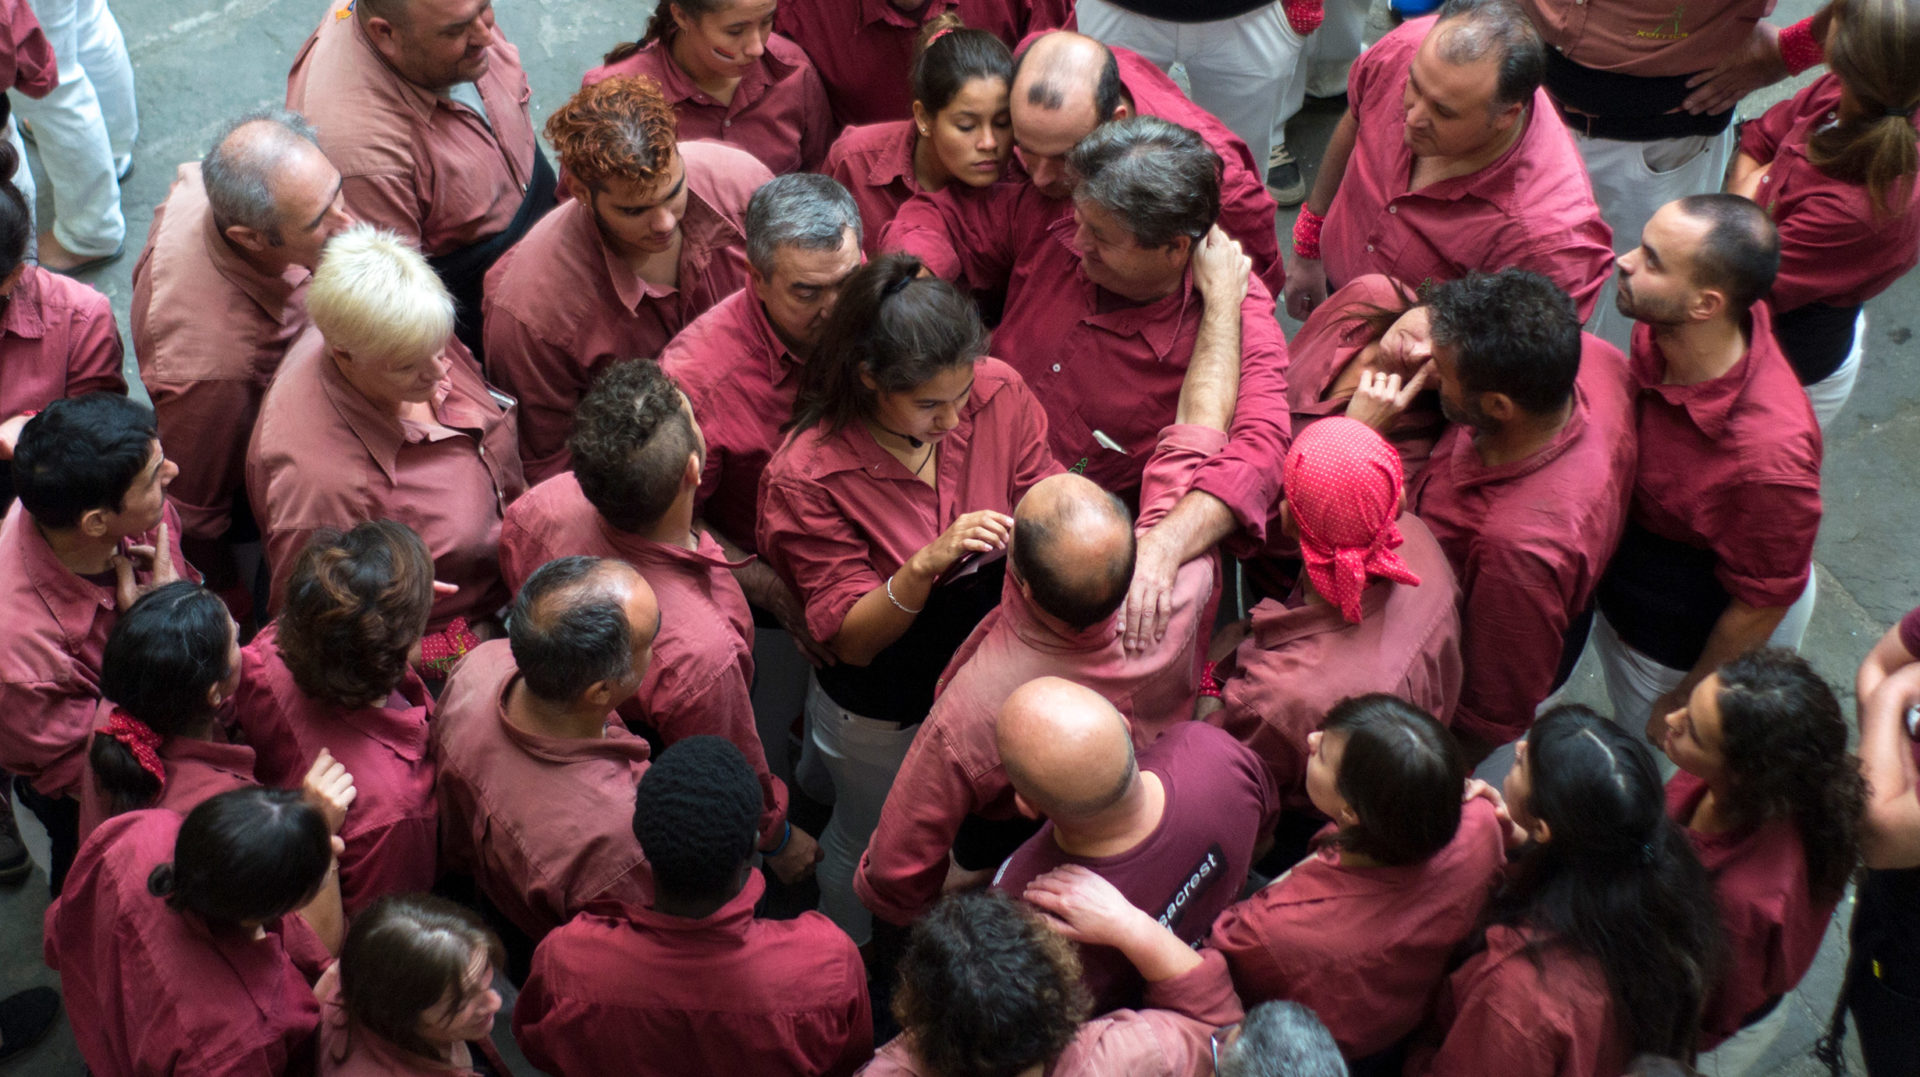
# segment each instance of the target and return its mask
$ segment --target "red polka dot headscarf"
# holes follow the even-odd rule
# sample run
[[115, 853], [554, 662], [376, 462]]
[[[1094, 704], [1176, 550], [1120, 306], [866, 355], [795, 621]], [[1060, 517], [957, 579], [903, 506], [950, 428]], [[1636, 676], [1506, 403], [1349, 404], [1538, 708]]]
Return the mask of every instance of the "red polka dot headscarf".
[[1361, 596], [1370, 578], [1379, 577], [1416, 586], [1421, 580], [1393, 550], [1404, 541], [1396, 522], [1404, 475], [1399, 455], [1380, 434], [1361, 422], [1344, 417], [1330, 417], [1309, 425], [1296, 439], [1282, 466], [1285, 497], [1298, 528], [1306, 572], [1315, 590], [1339, 608], [1348, 622], [1359, 623], [1362, 615]]

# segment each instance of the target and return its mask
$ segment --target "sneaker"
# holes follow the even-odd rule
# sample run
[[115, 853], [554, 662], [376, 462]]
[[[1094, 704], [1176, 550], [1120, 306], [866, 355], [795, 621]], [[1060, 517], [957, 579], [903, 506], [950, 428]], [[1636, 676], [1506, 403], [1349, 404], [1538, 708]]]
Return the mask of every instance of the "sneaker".
[[16, 885], [25, 880], [33, 870], [33, 862], [18, 830], [10, 797], [0, 797], [0, 884]]
[[1266, 178], [1267, 189], [1280, 207], [1292, 207], [1300, 204], [1305, 200], [1307, 193], [1305, 181], [1299, 165], [1284, 145], [1273, 147], [1270, 153]]
[[40, 1042], [52, 1028], [60, 1008], [59, 993], [50, 987], [37, 986], [0, 1000], [0, 1063], [9, 1060]]

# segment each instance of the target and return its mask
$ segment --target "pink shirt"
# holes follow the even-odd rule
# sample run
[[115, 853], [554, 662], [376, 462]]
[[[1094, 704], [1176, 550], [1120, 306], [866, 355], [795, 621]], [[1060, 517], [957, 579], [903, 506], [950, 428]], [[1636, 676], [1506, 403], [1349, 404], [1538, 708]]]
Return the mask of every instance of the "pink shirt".
[[[1424, 1017], [1456, 947], [1472, 932], [1499, 882], [1505, 857], [1502, 831], [1490, 803], [1478, 798], [1464, 805], [1458, 831], [1447, 845], [1423, 863], [1363, 868], [1342, 863], [1337, 847], [1324, 844], [1284, 875], [1219, 915], [1206, 944], [1225, 955], [1237, 990], [1250, 1005], [1282, 998], [1306, 1005], [1328, 1026], [1345, 1057], [1363, 1058], [1386, 1050], [1415, 1031]], [[1329, 824], [1322, 837], [1331, 837], [1336, 828]]]
[[1349, 81], [1350, 113], [1358, 123], [1357, 141], [1329, 211], [1323, 237], [1326, 271], [1332, 283], [1343, 284], [1369, 273], [1384, 274], [1416, 288], [1429, 280], [1444, 281], [1514, 266], [1542, 274], [1571, 295], [1584, 322], [1613, 269], [1612, 234], [1595, 203], [1582, 159], [1543, 90], [1536, 91], [1524, 118], [1525, 130], [1501, 157], [1476, 172], [1407, 191], [1415, 160], [1404, 140], [1403, 95], [1414, 53], [1436, 20], [1431, 16], [1407, 21], [1372, 46], [1354, 63]]
[[1407, 504], [1432, 530], [1453, 565], [1462, 589], [1463, 656], [1467, 672], [1454, 725], [1474, 736], [1501, 744], [1517, 738], [1532, 724], [1535, 708], [1552, 690], [1568, 626], [1592, 604], [1599, 581], [1619, 542], [1626, 518], [1637, 454], [1630, 377], [1617, 349], [1585, 333], [1571, 418], [1550, 444], [1523, 460], [1491, 467], [1481, 462], [1469, 426], [1452, 425], [1436, 444], [1427, 469], [1408, 484]]
[[17, 89], [30, 98], [42, 99], [55, 88], [58, 82], [57, 60], [51, 45], [27, 0], [0, 0], [0, 88]]
[[[905, 925], [926, 911], [940, 896], [951, 847], [969, 814], [1003, 821], [1014, 817], [1013, 790], [997, 751], [995, 727], [1001, 705], [1017, 687], [1042, 676], [1062, 676], [1095, 690], [1128, 717], [1136, 749], [1144, 749], [1165, 731], [1192, 717], [1198, 686], [1198, 661], [1214, 618], [1216, 563], [1211, 555], [1187, 562], [1176, 575], [1172, 618], [1159, 645], [1134, 655], [1122, 647], [1120, 614], [1076, 633], [1036, 611], [1009, 575], [998, 606], [974, 630], [946, 668], [933, 708], [908, 750], [853, 881], [856, 895], [877, 917]], [[1192, 470], [1225, 441], [1218, 431], [1196, 426], [1170, 426], [1147, 472], [1146, 503], [1135, 531], [1144, 531], [1162, 519], [1184, 493]]]
[[[948, 11], [956, 11], [968, 28], [987, 31], [1011, 46], [1028, 33], [1030, 16], [1021, 0], [929, 0], [915, 11], [903, 11], [888, 0], [793, 0], [780, 6], [775, 19], [778, 31], [805, 51], [822, 78], [837, 126], [905, 120], [911, 116], [911, 69], [915, 42], [926, 21]], [[1031, 28], [1046, 28], [1035, 22]]]
[[[1350, 389], [1333, 395], [1334, 385], [1373, 340], [1373, 331], [1361, 317], [1377, 310], [1396, 310], [1406, 304], [1390, 277], [1368, 273], [1342, 286], [1315, 308], [1288, 344], [1287, 385], [1294, 437], [1313, 422], [1329, 416], [1345, 415], [1353, 394]], [[1446, 424], [1439, 408], [1437, 389], [1423, 392], [1410, 407], [1395, 417], [1385, 435], [1401, 456], [1406, 481], [1410, 484], [1426, 463]], [[1270, 528], [1270, 542], [1278, 530]]]
[[[1815, 897], [1810, 890], [1809, 868], [1798, 827], [1788, 818], [1779, 818], [1756, 827], [1713, 835], [1687, 828], [1687, 834], [1714, 883], [1715, 895], [1729, 947], [1728, 961], [1716, 991], [1709, 995], [1702, 1018], [1702, 1051], [1710, 1050], [1739, 1030], [1746, 1017], [1797, 986], [1816, 956], [1841, 895]], [[1677, 771], [1666, 785], [1666, 811], [1685, 827], [1708, 790], [1704, 781], [1685, 771]]]
[[433, 707], [425, 685], [410, 669], [397, 689], [380, 705], [348, 709], [310, 697], [298, 688], [277, 647], [277, 625], [268, 625], [243, 650], [242, 683], [234, 698], [235, 720], [260, 757], [254, 771], [266, 785], [296, 788], [321, 749], [328, 750], [355, 777], [358, 793], [340, 833], [347, 848], [340, 858], [341, 891], [348, 914], [356, 913], [382, 895], [429, 890], [436, 879], [437, 809], [434, 797], [434, 767], [428, 755], [428, 727]]
[[708, 447], [696, 500], [696, 513], [745, 552], [756, 552], [759, 486], [769, 461], [784, 439], [781, 428], [790, 420], [799, 384], [799, 359], [781, 341], [752, 290], [746, 287], [721, 301], [681, 331], [660, 354], [661, 365], [677, 381], [695, 413]]
[[1486, 931], [1486, 946], [1443, 981], [1426, 1037], [1411, 1050], [1405, 1072], [1410, 1077], [1482, 1077], [1493, 1072], [1512, 1077], [1617, 1077], [1630, 1062], [1621, 1014], [1598, 961], [1553, 945], [1539, 952], [1539, 964], [1525, 951], [1531, 930], [1496, 925]]
[[[255, 751], [248, 745], [173, 736], [164, 738], [157, 753], [166, 776], [161, 791], [149, 807], [169, 810], [183, 817], [202, 802], [227, 791], [254, 785]], [[78, 832], [82, 841], [114, 814], [109, 798], [90, 765], [83, 772], [79, 789], [80, 813]], [[96, 715], [97, 726], [104, 727], [114, 706], [102, 699]]]
[[1704, 4], [1675, 5], [1664, 0], [1610, 0], [1606, 3], [1588, 3], [1581, 0], [1524, 0], [1523, 5], [1547, 44], [1582, 66], [1641, 77], [1680, 76], [1715, 67], [1725, 57], [1741, 51], [1758, 21], [1774, 9], [1774, 0], [1717, 0]]
[[848, 1075], [872, 1054], [872, 1024], [865, 969], [854, 943], [820, 913], [809, 911], [792, 920], [757, 919], [753, 908], [765, 893], [765, 880], [756, 870], [738, 895], [708, 917], [696, 920], [640, 908], [619, 917], [586, 914], [551, 933], [536, 951], [531, 972], [514, 1007], [512, 1031], [530, 1062], [547, 1072], [559, 1074], [630, 1074], [665, 1077], [694, 1073]]
[[[86, 765], [86, 746], [93, 729], [104, 645], [118, 614], [113, 584], [93, 581], [74, 574], [60, 562], [23, 506], [16, 501], [0, 524], [0, 608], [8, 612], [0, 631], [0, 728], [0, 768], [28, 779], [44, 796], [75, 796]], [[163, 517], [170, 530], [169, 556], [184, 578], [199, 579], [180, 551], [178, 518], [169, 505]], [[155, 543], [154, 531], [122, 543], [122, 547]], [[138, 570], [135, 579], [144, 584], [151, 580], [150, 571]]]
[[586, 498], [572, 472], [542, 482], [509, 509], [501, 536], [502, 571], [510, 588], [517, 591], [538, 567], [558, 557], [581, 554], [624, 560], [638, 570], [648, 582], [660, 609], [661, 626], [653, 644], [651, 663], [635, 697], [618, 710], [623, 721], [653, 729], [667, 746], [693, 735], [716, 735], [729, 739], [755, 771], [763, 794], [761, 845], [778, 843], [786, 816], [787, 788], [768, 768], [751, 705], [753, 624], [747, 601], [732, 571], [748, 562], [729, 562], [712, 536], [701, 533], [695, 550], [658, 542], [614, 528]]
[[52, 401], [100, 390], [124, 395], [127, 389], [122, 370], [123, 350], [108, 298], [88, 285], [30, 264], [24, 265], [0, 320], [0, 367], [6, 374], [0, 381], [0, 419], [43, 409]]
[[273, 572], [273, 605], [276, 610], [295, 558], [318, 528], [344, 528], [386, 516], [419, 532], [433, 559], [436, 579], [459, 586], [457, 595], [435, 595], [429, 630], [437, 630], [455, 617], [487, 619], [511, 598], [499, 576], [497, 548], [500, 521], [506, 504], [525, 490], [516, 444], [515, 412], [494, 400], [468, 350], [454, 338], [447, 339], [449, 372], [432, 399], [434, 428], [398, 418], [379, 409], [342, 377], [318, 329], [310, 328], [296, 340], [266, 396], [248, 450], [248, 486]]
[[301, 113], [318, 129], [320, 146], [343, 177], [345, 200], [355, 217], [416, 240], [428, 256], [445, 254], [502, 232], [520, 210], [532, 174], [536, 147], [529, 106], [531, 92], [516, 49], [496, 26], [487, 52], [488, 70], [475, 83], [487, 115], [406, 80], [375, 51], [351, 8], [353, 0], [336, 0], [301, 49], [288, 76], [287, 106]]
[[619, 915], [651, 904], [652, 875], [632, 829], [635, 790], [647, 767], [648, 743], [629, 733], [610, 713], [602, 739], [563, 739], [525, 731], [508, 722], [506, 697], [520, 675], [506, 639], [483, 642], [459, 663], [443, 689], [430, 733], [432, 756], [438, 769], [437, 795], [442, 822], [441, 848], [446, 868], [473, 873], [481, 891], [507, 919], [536, 940], [584, 910]]
[[806, 54], [792, 42], [775, 34], [767, 39], [761, 62], [746, 69], [729, 102], [723, 104], [703, 91], [672, 57], [667, 36], [653, 41], [626, 58], [591, 69], [582, 79], [583, 88], [613, 76], [644, 76], [656, 82], [678, 118], [678, 133], [681, 140], [708, 139], [731, 144], [756, 157], [775, 174], [815, 170], [824, 158], [836, 131], [824, 87]]
[[540, 481], [566, 470], [574, 410], [599, 373], [623, 359], [656, 357], [680, 328], [747, 282], [743, 218], [751, 193], [772, 175], [744, 152], [720, 144], [681, 142], [689, 194], [675, 286], [658, 286], [642, 280], [601, 237], [590, 206], [570, 199], [546, 215], [488, 271], [484, 307], [485, 354], [491, 379], [520, 404], [520, 451], [529, 481]]
[[[318, 1073], [323, 1077], [480, 1077], [473, 1067], [469, 1045], [463, 1044], [455, 1049], [466, 1059], [462, 1064], [439, 1063], [400, 1048], [369, 1030], [353, 1027], [346, 1013], [340, 985], [340, 966], [336, 963], [323, 974], [313, 990], [321, 1010], [318, 1032]], [[504, 1066], [495, 1058], [489, 1057], [495, 1073], [506, 1074]], [[491, 1044], [480, 1045], [492, 1056]]]
[[819, 640], [837, 635], [849, 610], [963, 513], [989, 509], [1009, 514], [1028, 488], [1061, 468], [1047, 450], [1047, 418], [1021, 378], [998, 359], [987, 357], [977, 362], [972, 392], [958, 424], [938, 445], [937, 490], [913, 475], [857, 422], [831, 435], [821, 425], [789, 437], [770, 462], [764, 475], [757, 545], [770, 565], [794, 588], [807, 609], [808, 629]]
[[1832, 178], [1807, 159], [1810, 136], [1836, 119], [1842, 89], [1839, 79], [1830, 72], [1742, 128], [1739, 151], [1770, 166], [1754, 197], [1775, 221], [1780, 235], [1781, 263], [1768, 303], [1773, 310], [1784, 314], [1814, 301], [1842, 307], [1862, 303], [1880, 294], [1920, 262], [1920, 185], [1912, 185], [1903, 201], [1898, 185], [1891, 191], [1894, 213], [1882, 216], [1864, 185]]
[[247, 263], [214, 227], [198, 162], [182, 163], [165, 202], [156, 208], [147, 243], [133, 272], [132, 337], [143, 382], [153, 401], [163, 443], [180, 471], [168, 491], [189, 537], [206, 541], [222, 537], [230, 526], [235, 497], [244, 492], [246, 447], [263, 396], [291, 341], [306, 327], [305, 292], [310, 274], [304, 267], [291, 267], [279, 276], [266, 276]]
[[[912, 158], [917, 139], [913, 120], [904, 119], [846, 128], [833, 143], [821, 168], [850, 192], [859, 210], [862, 224], [862, 246], [869, 258], [881, 254], [880, 236], [905, 202], [921, 192]], [[876, 1], [891, 10], [887, 0]]]
[[97, 1074], [211, 1074], [264, 1077], [310, 1070], [319, 1009], [310, 985], [332, 960], [320, 939], [297, 913], [266, 924], [260, 940], [213, 932], [194, 915], [173, 912], [146, 887], [155, 866], [171, 861], [182, 817], [171, 811], [148, 809], [110, 819], [81, 846], [60, 898], [46, 912], [44, 958], [59, 974], [68, 1017], [85, 1063]]
[[[1059, 462], [1129, 500], [1137, 499], [1141, 474], [1162, 427], [1172, 422], [1203, 315], [1203, 301], [1188, 272], [1174, 293], [1144, 305], [1127, 305], [1089, 280], [1072, 245], [1076, 225], [1036, 189], [1025, 183], [919, 197], [903, 207], [889, 234], [889, 244], [920, 256], [932, 271], [975, 288], [1007, 286], [1006, 312], [994, 335], [996, 348], [1031, 387], [1047, 411], [1050, 446]], [[1225, 502], [1254, 542], [1260, 541], [1278, 496], [1280, 465], [1291, 436], [1286, 388], [1287, 348], [1273, 313], [1273, 299], [1256, 279], [1241, 305], [1241, 386], [1227, 447], [1207, 461], [1193, 479], [1193, 486]], [[1122, 447], [1118, 453], [1100, 442], [1096, 431]]]
[[1290, 605], [1268, 598], [1253, 607], [1251, 632], [1223, 666], [1223, 709], [1210, 719], [1256, 752], [1272, 772], [1280, 791], [1298, 807], [1304, 807], [1308, 734], [1320, 728], [1332, 706], [1348, 696], [1382, 691], [1400, 696], [1446, 724], [1451, 718], [1463, 686], [1460, 648], [1459, 587], [1445, 555], [1427, 527], [1409, 513], [1397, 520], [1405, 541], [1395, 550], [1421, 580], [1417, 587], [1374, 578], [1362, 593], [1362, 621], [1349, 624], [1337, 606], [1325, 602]]

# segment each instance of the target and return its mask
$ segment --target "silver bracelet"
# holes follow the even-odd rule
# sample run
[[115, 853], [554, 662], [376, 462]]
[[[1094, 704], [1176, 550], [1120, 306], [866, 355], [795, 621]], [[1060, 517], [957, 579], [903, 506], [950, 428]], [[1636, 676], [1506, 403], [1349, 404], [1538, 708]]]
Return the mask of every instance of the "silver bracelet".
[[891, 574], [887, 579], [885, 585], [886, 594], [890, 602], [899, 610], [910, 615], [916, 615], [924, 610], [924, 606], [919, 609], [909, 608], [902, 604], [895, 596], [892, 589], [893, 576]]

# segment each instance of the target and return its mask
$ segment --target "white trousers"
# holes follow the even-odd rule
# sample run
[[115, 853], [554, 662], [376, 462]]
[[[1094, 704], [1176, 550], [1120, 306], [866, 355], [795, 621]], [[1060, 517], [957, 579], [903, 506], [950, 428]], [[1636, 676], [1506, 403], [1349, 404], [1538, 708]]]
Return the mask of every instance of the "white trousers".
[[1863, 308], [1856, 320], [1852, 345], [1848, 355], [1839, 368], [1822, 380], [1805, 387], [1821, 430], [1825, 432], [1831, 422], [1843, 409], [1851, 394], [1863, 361], [1863, 348], [1868, 330], [1867, 314]]
[[54, 203], [54, 235], [61, 245], [78, 255], [101, 256], [111, 254], [125, 241], [125, 224], [121, 209], [118, 177], [130, 161], [138, 126], [132, 69], [121, 32], [105, 0], [29, 0], [54, 49], [59, 65], [59, 86], [41, 101], [15, 94], [14, 112], [32, 125], [40, 158], [51, 186]]
[[1351, 65], [1364, 48], [1364, 33], [1371, 6], [1370, 0], [1325, 0], [1323, 23], [1306, 37], [1303, 52], [1282, 92], [1270, 144], [1277, 148], [1285, 145], [1285, 127], [1299, 113], [1307, 96], [1319, 98], [1336, 97], [1346, 92]]
[[853, 875], [877, 825], [887, 794], [919, 727], [899, 728], [897, 723], [875, 720], [844, 710], [814, 680], [809, 687], [806, 705], [810, 739], [832, 780], [834, 795], [832, 816], [818, 840], [824, 854], [816, 872], [820, 891], [819, 910], [841, 927], [858, 944], [865, 945], [872, 937], [872, 918], [851, 887]]
[[[3, 135], [14, 150], [18, 164], [15, 173], [10, 178], [12, 183], [22, 194], [29, 213], [30, 221], [37, 220], [37, 185], [27, 159], [25, 145], [20, 133], [17, 120], [10, 117]], [[30, 226], [27, 256], [34, 257], [37, 253], [37, 228]]]
[[1695, 1070], [1703, 1077], [1747, 1077], [1763, 1072], [1758, 1068], [1777, 1039], [1787, 1030], [1794, 1001], [1790, 996], [1782, 999], [1766, 1017], [1737, 1032], [1711, 1051], [1699, 1056], [1695, 1063]]
[[1289, 27], [1281, 4], [1276, 1], [1234, 18], [1198, 23], [1180, 23], [1141, 16], [1102, 0], [1080, 0], [1076, 9], [1080, 32], [1101, 41], [1133, 50], [1164, 69], [1177, 62], [1187, 70], [1193, 100], [1223, 122], [1250, 147], [1256, 168], [1264, 169], [1282, 93], [1288, 85], [1303, 51], [1304, 40]]
[[[1732, 126], [1720, 134], [1638, 142], [1590, 138], [1573, 131], [1574, 142], [1584, 160], [1598, 207], [1612, 231], [1616, 256], [1638, 248], [1646, 222], [1662, 206], [1683, 196], [1720, 191], [1733, 144]], [[1615, 305], [1616, 282], [1611, 277], [1600, 293], [1586, 329], [1626, 353], [1634, 321], [1620, 314]]]

